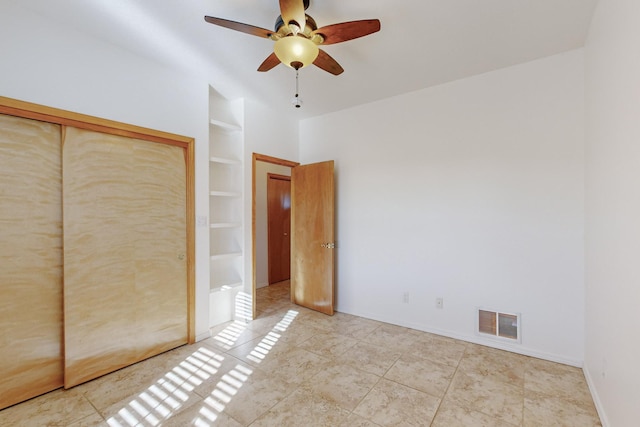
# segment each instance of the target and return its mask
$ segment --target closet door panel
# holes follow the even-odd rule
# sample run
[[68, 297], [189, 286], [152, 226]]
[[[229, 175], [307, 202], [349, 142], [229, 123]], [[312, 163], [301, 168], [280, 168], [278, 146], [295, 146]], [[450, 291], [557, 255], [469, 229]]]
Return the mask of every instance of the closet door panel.
[[186, 169], [183, 148], [67, 127], [63, 151], [64, 256], [65, 387], [70, 387], [136, 362], [187, 342], [186, 219]]
[[131, 191], [131, 165], [128, 160], [132, 153], [130, 145], [109, 136], [67, 128], [63, 151], [64, 258], [65, 385], [74, 385], [127, 365], [127, 360], [135, 360], [135, 333], [129, 326], [134, 305], [132, 301], [135, 289], [133, 261], [134, 244], [129, 235], [131, 227], [129, 213], [136, 196]]
[[138, 304], [136, 310], [137, 338], [138, 352], [145, 358], [185, 343], [187, 338], [187, 285], [186, 204], [186, 166], [183, 148], [161, 144], [145, 143], [135, 145], [133, 159], [136, 168], [138, 211], [137, 216], [134, 249], [136, 288], [142, 304]]
[[0, 115], [0, 361], [0, 409], [60, 387], [63, 379], [62, 342], [62, 230], [60, 126], [28, 119]]

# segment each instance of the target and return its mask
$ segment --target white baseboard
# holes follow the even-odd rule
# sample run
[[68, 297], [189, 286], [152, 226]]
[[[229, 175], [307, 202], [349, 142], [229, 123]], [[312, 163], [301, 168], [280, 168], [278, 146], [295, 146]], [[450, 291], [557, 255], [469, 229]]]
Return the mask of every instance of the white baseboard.
[[603, 427], [609, 427], [610, 425], [607, 418], [605, 410], [596, 388], [593, 380], [590, 373], [585, 364], [585, 367], [583, 367], [583, 372], [587, 383], [599, 417]]
[[207, 339], [211, 337], [211, 333], [210, 330], [207, 330], [207, 331], [200, 334], [196, 335], [195, 340], [197, 342]]
[[342, 310], [340, 306], [337, 311], [387, 323], [422, 331], [463, 341], [507, 351], [571, 366], [582, 368], [584, 364], [584, 360], [572, 359], [556, 354], [548, 353], [525, 347], [520, 344], [516, 345], [512, 345], [474, 335], [466, 335], [453, 332], [430, 327], [421, 324], [417, 324], [410, 322], [399, 322], [395, 319], [387, 318], [370, 313], [364, 312], [357, 312], [357, 310]]

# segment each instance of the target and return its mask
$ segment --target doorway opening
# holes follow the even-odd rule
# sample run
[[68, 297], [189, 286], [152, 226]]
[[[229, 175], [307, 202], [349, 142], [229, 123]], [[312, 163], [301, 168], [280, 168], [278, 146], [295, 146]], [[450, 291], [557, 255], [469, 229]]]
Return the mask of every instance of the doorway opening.
[[[287, 283], [290, 273], [290, 266], [288, 262], [290, 258], [290, 231], [285, 231], [287, 223], [285, 204], [290, 207], [290, 194], [286, 195], [286, 186], [290, 181], [291, 169], [300, 163], [255, 153], [252, 157], [252, 270], [253, 318], [259, 317], [258, 309], [264, 306], [269, 301], [262, 301], [261, 298], [266, 300], [273, 292], [265, 292], [270, 285], [277, 286], [271, 288], [279, 297], [285, 296], [282, 291]], [[280, 205], [283, 209], [272, 214], [273, 223], [269, 225], [269, 207], [268, 188], [269, 182], [277, 188], [272, 188], [273, 205]], [[282, 262], [285, 257], [287, 262]]]

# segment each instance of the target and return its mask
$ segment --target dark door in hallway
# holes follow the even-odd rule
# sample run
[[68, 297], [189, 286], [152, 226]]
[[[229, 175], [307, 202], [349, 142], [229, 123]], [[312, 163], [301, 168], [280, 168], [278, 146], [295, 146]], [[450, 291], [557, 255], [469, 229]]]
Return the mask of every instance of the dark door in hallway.
[[269, 173], [267, 181], [268, 243], [268, 280], [269, 284], [273, 284], [290, 279], [290, 245], [291, 203], [291, 181], [289, 176], [280, 175]]

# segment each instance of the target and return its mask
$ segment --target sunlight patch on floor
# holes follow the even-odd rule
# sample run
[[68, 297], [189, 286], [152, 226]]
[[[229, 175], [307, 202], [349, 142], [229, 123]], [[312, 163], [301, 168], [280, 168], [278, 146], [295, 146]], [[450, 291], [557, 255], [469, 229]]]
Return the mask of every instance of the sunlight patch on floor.
[[273, 331], [285, 332], [299, 313], [294, 310], [289, 310], [285, 315], [263, 339], [258, 344], [247, 357], [250, 360], [256, 363], [261, 363], [278, 341], [282, 335]]
[[[183, 408], [196, 388], [218, 373], [225, 358], [208, 347], [201, 347], [170, 370], [161, 378], [106, 421], [110, 427], [132, 427], [140, 425], [158, 426], [165, 420]], [[212, 392], [204, 400], [204, 404], [198, 412], [198, 416], [193, 420], [193, 426], [208, 427], [213, 424], [252, 374], [254, 370], [242, 365], [236, 365], [233, 369], [223, 374]], [[264, 338], [257, 344], [248, 357], [259, 362], [265, 358], [298, 315], [297, 311], [289, 310]], [[236, 320], [212, 339], [231, 347], [247, 326], [242, 322]], [[248, 302], [240, 298], [245, 306]]]
[[[209, 396], [204, 401], [205, 405], [201, 409], [199, 413], [199, 417], [194, 420], [194, 425], [200, 427], [211, 427], [228, 404], [238, 392], [254, 371], [242, 365], [237, 365], [236, 367], [223, 376]], [[278, 322], [270, 332], [261, 340], [247, 357], [251, 360], [258, 360], [258, 364], [265, 357], [277, 342], [281, 335], [274, 332], [274, 330], [285, 331], [299, 313], [293, 310], [289, 310], [285, 315], [282, 320]]]
[[140, 424], [156, 426], [181, 408], [189, 400], [189, 393], [213, 375], [217, 373], [222, 364], [224, 357], [202, 346], [188, 357], [173, 368], [146, 390], [140, 394], [125, 407], [119, 410], [116, 415], [107, 419], [107, 425], [114, 427], [136, 426]]

